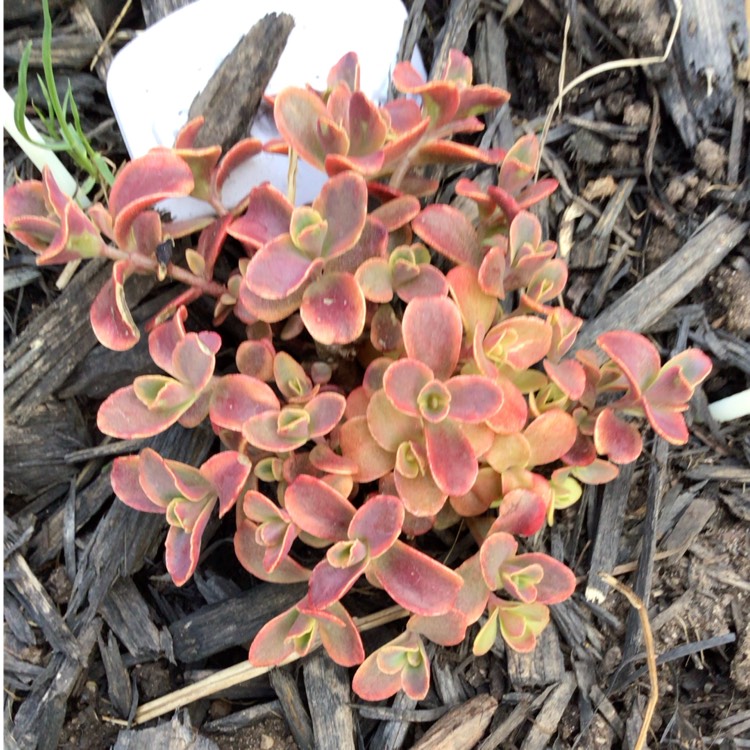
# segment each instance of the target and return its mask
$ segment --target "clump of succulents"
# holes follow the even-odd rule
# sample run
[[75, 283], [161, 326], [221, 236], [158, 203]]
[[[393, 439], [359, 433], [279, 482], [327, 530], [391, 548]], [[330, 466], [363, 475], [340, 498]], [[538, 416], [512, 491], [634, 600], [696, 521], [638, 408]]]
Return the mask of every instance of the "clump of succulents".
[[[672, 444], [687, 442], [687, 403], [712, 366], [705, 354], [691, 348], [663, 364], [655, 347], [644, 336], [621, 330], [599, 336], [599, 351], [571, 351], [582, 321], [560, 305], [568, 270], [530, 209], [557, 188], [554, 180], [533, 181], [539, 149], [534, 136], [524, 136], [507, 153], [461, 145], [450, 138], [482, 129], [479, 115], [508, 101], [507, 91], [473, 83], [470, 59], [454, 50], [442, 79], [425, 82], [408, 62], [395, 66], [392, 83], [404, 96], [379, 107], [360, 91], [357, 56], [348, 54], [331, 70], [325, 92], [290, 87], [274, 99], [279, 142], [241, 141], [222, 157], [220, 147], [196, 148], [199, 121], [188, 123], [172, 149], [158, 148], [119, 170], [107, 202], [84, 210], [60, 191], [49, 173], [6, 191], [5, 219], [8, 232], [39, 254], [40, 265], [96, 256], [113, 260], [112, 275], [92, 305], [91, 322], [101, 343], [116, 350], [129, 349], [140, 337], [127, 305], [124, 284], [135, 273], [181, 282], [186, 288], [155, 320], [148, 340], [151, 357], [164, 374], [141, 376], [103, 401], [97, 418], [102, 433], [120, 438], [151, 437], [177, 422], [190, 428], [208, 419], [222, 448], [199, 468], [164, 459], [150, 449], [114, 460], [112, 483], [119, 500], [140, 511], [166, 514], [166, 566], [178, 586], [188, 581], [198, 565], [202, 534], [217, 505], [221, 517], [236, 508], [236, 558], [255, 577], [279, 584], [307, 582], [305, 598], [262, 628], [249, 650], [253, 665], [273, 665], [322, 645], [337, 663], [357, 667], [352, 687], [364, 699], [380, 700], [402, 689], [413, 698], [424, 698], [430, 683], [424, 639], [453, 646], [486, 614], [473, 642], [474, 653], [486, 653], [499, 635], [511, 649], [530, 652], [549, 619], [549, 607], [571, 596], [576, 583], [571, 569], [547, 554], [528, 550], [527, 540], [580, 498], [583, 485], [609, 482], [641, 453], [643, 420]], [[225, 206], [222, 187], [235, 167], [263, 150], [295, 154], [329, 176], [312, 205], [296, 206], [270, 184], [257, 185], [239, 204]], [[410, 614], [403, 634], [368, 655], [343, 601], [352, 588], [364, 584], [383, 591]], [[482, 162], [497, 168], [497, 183], [486, 189], [460, 179], [455, 192], [475, 203], [478, 218], [472, 222], [455, 206], [429, 202], [438, 186], [425, 169], [429, 164]], [[247, 327], [232, 371], [216, 372], [216, 358], [224, 345], [217, 330], [189, 332], [187, 305], [204, 294], [215, 299], [215, 326], [232, 313]], [[453, 527], [472, 536], [475, 550], [454, 569], [429, 554], [429, 531]], [[160, 200], [186, 196], [203, 199], [214, 215], [186, 222], [171, 222], [155, 208]], [[228, 245], [240, 246], [243, 257], [229, 273], [216, 277], [217, 260]], [[180, 264], [162, 251], [174, 238], [198, 236]], [[303, 564], [302, 545], [318, 551], [314, 564]]]

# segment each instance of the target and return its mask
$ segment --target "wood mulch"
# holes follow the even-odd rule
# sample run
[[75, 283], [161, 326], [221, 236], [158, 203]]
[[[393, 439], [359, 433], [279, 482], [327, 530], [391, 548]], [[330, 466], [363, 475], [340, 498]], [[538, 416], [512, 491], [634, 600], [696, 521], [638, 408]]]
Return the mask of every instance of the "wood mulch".
[[[657, 665], [658, 699], [648, 735], [649, 746], [744, 748], [750, 739], [750, 419], [715, 424], [706, 404], [750, 386], [750, 178], [747, 5], [740, 0], [524, 0], [411, 0], [403, 55], [418, 42], [429, 69], [439, 69], [450, 46], [472, 54], [476, 78], [511, 90], [511, 106], [488, 118], [481, 145], [506, 147], [527, 130], [539, 132], [560, 86], [608, 61], [662, 56], [678, 5], [684, 16], [668, 62], [614, 67], [568, 92], [547, 136], [543, 168], [561, 183], [541, 215], [572, 268], [565, 304], [587, 320], [578, 341], [585, 348], [605, 329], [627, 328], [648, 333], [665, 354], [696, 344], [710, 354], [715, 369], [690, 408], [691, 440], [678, 449], [650, 436], [643, 456], [607, 487], [589, 489], [549, 532], [549, 549], [573, 568], [581, 581], [572, 599], [558, 606], [535, 654], [524, 656], [497, 647], [481, 659], [472, 657], [470, 643], [432, 650], [433, 688], [419, 705], [402, 694], [383, 705], [364, 705], [350, 693], [350, 675], [319, 653], [140, 725], [144, 704], [244, 661], [248, 644], [266, 621], [299, 599], [299, 589], [254, 582], [232, 559], [232, 519], [212, 527], [198, 571], [189, 585], [177, 590], [164, 572], [162, 518], [136, 513], [114, 499], [108, 479], [111, 457], [152, 444], [165, 457], [201, 463], [215, 445], [211, 431], [173, 429], [149, 441], [110, 441], [95, 430], [95, 409], [105, 396], [151, 366], [144, 345], [124, 355], [98, 347], [88, 324], [88, 306], [109, 270], [99, 261], [82, 266], [62, 292], [56, 288], [59, 268], [38, 269], [29, 250], [5, 238], [4, 740], [7, 748], [331, 748], [591, 748], [635, 747], [651, 693], [640, 614], [597, 573], [612, 572], [646, 605]], [[53, 0], [55, 70], [70, 81], [94, 145], [119, 165], [127, 157], [102, 84], [113, 52], [177, 2], [134, 2], [109, 36], [124, 2]], [[13, 94], [21, 51], [28, 38], [39, 48], [42, 27], [39, 2], [5, 0], [5, 87]], [[146, 320], [176, 289], [140, 279], [129, 291], [137, 321]], [[4, 185], [33, 176], [33, 167], [6, 138]], [[441, 196], [450, 201], [457, 173], [445, 172]], [[464, 174], [490, 182], [493, 170], [474, 167]], [[386, 625], [366, 636], [373, 644], [389, 636]], [[368, 601], [355, 599], [352, 608], [366, 615]]]

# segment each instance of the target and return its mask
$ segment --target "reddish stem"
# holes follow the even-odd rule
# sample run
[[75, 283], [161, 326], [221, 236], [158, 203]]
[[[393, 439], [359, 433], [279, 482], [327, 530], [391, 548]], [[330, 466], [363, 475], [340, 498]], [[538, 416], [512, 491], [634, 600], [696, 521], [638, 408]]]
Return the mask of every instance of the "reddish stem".
[[[200, 289], [202, 293], [206, 294], [215, 298], [219, 298], [228, 291], [226, 286], [212, 280], [202, 278], [183, 268], [172, 263], [165, 266], [167, 276], [190, 287]], [[135, 253], [129, 253], [109, 245], [105, 245], [103, 255], [113, 261], [127, 261], [140, 271], [146, 271], [158, 277], [161, 269], [158, 260]]]

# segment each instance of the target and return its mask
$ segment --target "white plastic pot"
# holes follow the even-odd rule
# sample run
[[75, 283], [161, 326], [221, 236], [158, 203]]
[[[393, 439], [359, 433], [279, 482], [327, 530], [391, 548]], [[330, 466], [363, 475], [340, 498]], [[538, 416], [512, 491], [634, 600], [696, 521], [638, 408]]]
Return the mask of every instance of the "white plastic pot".
[[[395, 63], [407, 12], [400, 0], [365, 2], [361, 0], [198, 0], [150, 27], [120, 51], [109, 69], [107, 92], [131, 158], [136, 158], [156, 146], [172, 146], [177, 133], [187, 121], [190, 104], [228, 54], [257, 21], [270, 12], [286, 12], [294, 17], [295, 26], [265, 93], [274, 94], [285, 87], [310, 85], [319, 90], [325, 89], [328, 70], [346, 53], [354, 50], [360, 59], [362, 91], [380, 104], [386, 101], [391, 69]], [[231, 207], [254, 186], [267, 180], [286, 193], [288, 158], [264, 153], [254, 157], [238, 170], [225, 189], [224, 202]], [[326, 178], [322, 173], [300, 162], [297, 178], [297, 203], [306, 203], [315, 197]], [[165, 206], [177, 218], [206, 213], [206, 205], [192, 199], [182, 199]], [[256, 118], [250, 134], [264, 141], [278, 137], [272, 118]], [[423, 71], [420, 55], [417, 51], [412, 62]]]

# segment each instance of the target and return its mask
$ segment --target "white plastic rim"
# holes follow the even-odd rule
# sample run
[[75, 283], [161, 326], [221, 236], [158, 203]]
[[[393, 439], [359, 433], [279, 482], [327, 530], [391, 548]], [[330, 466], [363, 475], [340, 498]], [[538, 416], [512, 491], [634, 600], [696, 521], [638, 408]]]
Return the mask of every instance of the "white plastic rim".
[[718, 422], [724, 422], [731, 421], [738, 418], [750, 415], [750, 388], [743, 391], [709, 404], [709, 411], [712, 417]]
[[[155, 146], [172, 146], [179, 129], [187, 122], [189, 106], [227, 55], [258, 20], [271, 12], [286, 12], [294, 17], [295, 26], [265, 93], [274, 94], [287, 86], [310, 86], [324, 90], [329, 69], [347, 52], [356, 51], [360, 61], [362, 90], [375, 101], [385, 103], [391, 72], [396, 60], [407, 12], [400, 0], [379, 0], [373, 3], [362, 0], [196, 0], [143, 32], [117, 54], [109, 70], [107, 88], [112, 107], [131, 158], [139, 157]], [[254, 185], [267, 181], [286, 193], [288, 158], [263, 152], [235, 171], [222, 196], [227, 207], [238, 203]], [[299, 205], [315, 198], [326, 179], [325, 175], [300, 161], [297, 177], [297, 201]], [[193, 199], [181, 199], [164, 206], [177, 218], [207, 214], [207, 205]], [[257, 118], [249, 134], [265, 141], [279, 136], [271, 117]], [[412, 61], [423, 73], [423, 64], [417, 50]]]

